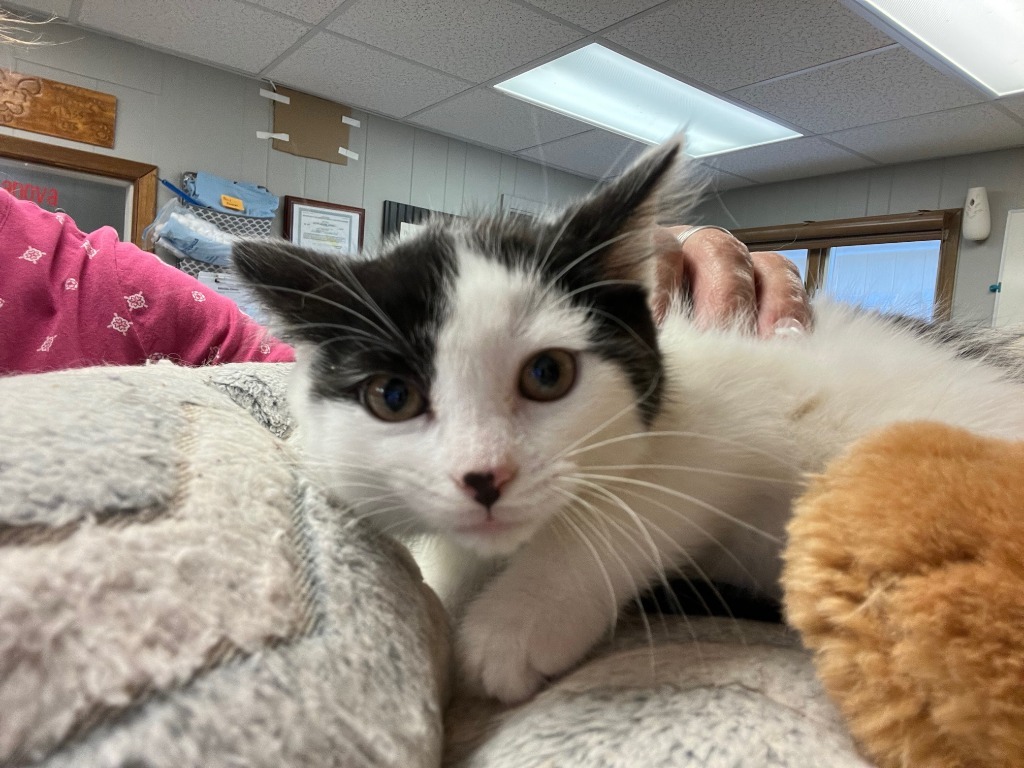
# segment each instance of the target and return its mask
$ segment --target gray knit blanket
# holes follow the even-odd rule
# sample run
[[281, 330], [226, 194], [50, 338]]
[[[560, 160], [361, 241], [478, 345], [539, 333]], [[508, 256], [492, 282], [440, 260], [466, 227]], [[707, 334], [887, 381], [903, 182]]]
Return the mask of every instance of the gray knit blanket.
[[376, 534], [350, 513], [327, 502], [301, 474], [283, 396], [288, 365], [235, 365], [188, 370], [164, 363], [135, 368], [98, 368], [0, 379], [0, 766], [210, 768], [481, 766], [489, 768], [525, 766], [779, 766], [866, 767], [814, 677], [807, 655], [788, 631], [778, 626], [669, 617], [647, 629], [629, 621], [582, 666], [521, 707], [506, 709], [450, 693], [449, 622], [403, 547]]

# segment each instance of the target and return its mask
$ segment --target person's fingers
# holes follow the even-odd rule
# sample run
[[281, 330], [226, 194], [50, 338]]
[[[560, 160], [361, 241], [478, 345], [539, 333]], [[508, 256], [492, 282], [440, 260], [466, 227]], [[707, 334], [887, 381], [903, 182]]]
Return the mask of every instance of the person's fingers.
[[[670, 249], [663, 250], [659, 266], [662, 273], [659, 277], [660, 293], [667, 294], [682, 287], [691, 304], [693, 321], [700, 327], [740, 327], [754, 330], [757, 313], [757, 295], [754, 271], [749, 252], [743, 244], [729, 233], [716, 229], [703, 229], [686, 238], [681, 248], [677, 242], [673, 256]], [[689, 227], [676, 227], [666, 230], [674, 236], [684, 233]], [[667, 302], [667, 296], [662, 296], [661, 300]]]
[[797, 333], [811, 329], [812, 315], [809, 301], [798, 269], [795, 264], [783, 255], [772, 252], [752, 252], [751, 257], [753, 272], [757, 289], [757, 320], [756, 327], [758, 335], [765, 338], [780, 334]]
[[661, 228], [656, 230], [654, 236], [657, 253], [655, 284], [650, 300], [651, 306], [656, 323], [660, 325], [666, 314], [674, 296], [679, 295], [685, 301], [689, 301], [689, 294], [687, 271], [684, 254], [675, 236], [676, 231], [685, 231], [686, 227], [676, 227], [671, 229]]

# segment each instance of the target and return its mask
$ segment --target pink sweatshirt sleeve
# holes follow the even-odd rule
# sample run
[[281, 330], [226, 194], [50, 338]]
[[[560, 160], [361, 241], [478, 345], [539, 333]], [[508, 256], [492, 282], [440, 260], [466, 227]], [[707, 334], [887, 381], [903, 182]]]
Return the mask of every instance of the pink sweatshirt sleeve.
[[34, 372], [101, 364], [116, 365], [137, 364], [162, 356], [187, 365], [251, 361], [280, 362], [294, 360], [293, 349], [269, 336], [266, 330], [244, 315], [232, 301], [203, 286], [200, 282], [129, 243], [120, 242], [114, 229], [105, 227], [87, 235], [78, 229], [67, 215], [50, 213], [29, 202], [15, 199], [5, 190], [0, 192], [0, 373]]
[[193, 365], [234, 362], [289, 362], [295, 360], [292, 348], [269, 335], [268, 331], [243, 313], [235, 303], [192, 277], [128, 243], [118, 242], [114, 248], [114, 258], [120, 290], [132, 313], [134, 330], [149, 358], [167, 358], [179, 363]]

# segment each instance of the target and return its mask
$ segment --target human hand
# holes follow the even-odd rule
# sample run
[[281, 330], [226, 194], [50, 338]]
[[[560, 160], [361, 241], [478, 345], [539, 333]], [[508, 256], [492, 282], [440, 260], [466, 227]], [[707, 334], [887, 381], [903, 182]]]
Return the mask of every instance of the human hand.
[[679, 242], [677, 238], [693, 228], [688, 225], [659, 229], [655, 238], [659, 249], [656, 290], [651, 300], [657, 323], [663, 320], [674, 294], [681, 293], [690, 304], [693, 320], [701, 327], [741, 327], [765, 339], [778, 334], [797, 333], [811, 329], [812, 313], [807, 295], [795, 264], [780, 254], [772, 252], [749, 252], [745, 245], [728, 232], [715, 228], [699, 229]]

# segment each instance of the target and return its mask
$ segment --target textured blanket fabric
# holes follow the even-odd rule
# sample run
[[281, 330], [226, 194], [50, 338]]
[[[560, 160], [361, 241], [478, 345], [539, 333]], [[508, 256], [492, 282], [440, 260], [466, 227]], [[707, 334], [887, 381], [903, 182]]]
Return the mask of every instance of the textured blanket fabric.
[[781, 626], [719, 620], [653, 619], [651, 638], [634, 618], [584, 664], [525, 705], [510, 709], [458, 696], [447, 712], [445, 755], [441, 735], [449, 656], [447, 622], [403, 547], [377, 536], [304, 483], [288, 439], [293, 428], [283, 401], [288, 366], [251, 364], [189, 369], [160, 364], [138, 368], [101, 368], [0, 379], [0, 765], [48, 768], [357, 768], [449, 766], [461, 768], [661, 768], [865, 768], [815, 678], [807, 655]]
[[162, 364], [136, 368], [102, 368], [0, 379], [0, 757], [0, 765], [85, 766], [436, 766], [441, 750], [441, 708], [448, 658], [446, 621], [404, 549], [371, 533], [345, 512], [332, 507], [302, 481], [289, 447], [279, 439], [291, 431], [282, 398], [286, 366], [237, 366], [192, 370]]
[[457, 696], [448, 713], [445, 764], [449, 768], [802, 768], [868, 768], [872, 765], [859, 756], [838, 715], [815, 677], [809, 658], [793, 634], [778, 625], [720, 619], [687, 619], [677, 616], [651, 620], [650, 632], [636, 620], [621, 624], [611, 642], [595, 651], [589, 661], [527, 703], [510, 709]]

